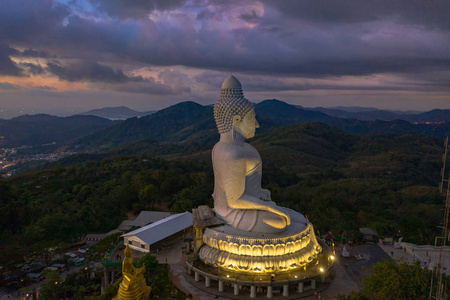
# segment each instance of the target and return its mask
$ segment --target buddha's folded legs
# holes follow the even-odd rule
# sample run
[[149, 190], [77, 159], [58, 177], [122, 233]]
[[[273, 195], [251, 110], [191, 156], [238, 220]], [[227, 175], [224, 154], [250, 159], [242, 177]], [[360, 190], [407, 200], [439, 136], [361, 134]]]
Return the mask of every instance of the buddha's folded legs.
[[249, 231], [265, 233], [276, 233], [284, 231], [287, 225], [285, 218], [281, 216], [267, 211], [257, 210], [238, 210], [240, 209], [231, 211], [227, 216], [221, 216], [222, 219], [231, 226], [237, 229], [245, 231]]

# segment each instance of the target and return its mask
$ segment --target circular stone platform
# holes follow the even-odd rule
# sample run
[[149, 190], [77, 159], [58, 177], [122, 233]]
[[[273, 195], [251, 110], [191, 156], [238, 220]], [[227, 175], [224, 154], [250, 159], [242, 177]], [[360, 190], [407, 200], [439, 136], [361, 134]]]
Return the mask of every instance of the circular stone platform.
[[206, 228], [203, 238], [205, 245], [199, 250], [199, 258], [207, 264], [221, 268], [234, 270], [242, 272], [269, 272], [274, 273], [279, 272], [283, 272], [300, 268], [311, 262], [322, 250], [316, 239], [312, 225], [303, 215], [292, 210], [286, 209], [291, 217], [291, 224], [283, 233], [269, 234], [263, 234], [259, 233], [242, 231], [226, 225], [210, 228]]

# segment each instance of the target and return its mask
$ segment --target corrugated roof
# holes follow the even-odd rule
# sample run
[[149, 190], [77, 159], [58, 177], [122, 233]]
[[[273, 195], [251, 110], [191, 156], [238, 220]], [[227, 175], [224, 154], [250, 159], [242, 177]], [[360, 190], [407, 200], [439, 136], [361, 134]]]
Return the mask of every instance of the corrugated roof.
[[150, 211], [142, 211], [138, 216], [130, 225], [135, 226], [137, 226], [141, 227], [146, 225], [150, 223], [153, 223], [165, 218], [166, 217], [170, 216], [171, 214], [170, 212]]
[[138, 229], [128, 233], [121, 235], [124, 237], [135, 236], [146, 243], [150, 245], [157, 242], [178, 232], [188, 227], [192, 226], [193, 222], [193, 215], [189, 212], [184, 212], [186, 213], [175, 214], [161, 220]]
[[378, 236], [378, 234], [376, 230], [371, 228], [361, 228], [359, 229], [362, 234], [367, 235], [371, 235]]

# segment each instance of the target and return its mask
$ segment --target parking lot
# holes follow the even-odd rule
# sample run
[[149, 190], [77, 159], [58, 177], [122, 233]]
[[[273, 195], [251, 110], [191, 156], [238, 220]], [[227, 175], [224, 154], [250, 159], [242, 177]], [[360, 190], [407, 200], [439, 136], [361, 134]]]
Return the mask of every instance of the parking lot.
[[17, 299], [31, 299], [31, 294], [34, 290], [38, 293], [41, 285], [45, 279], [42, 273], [45, 269], [58, 271], [61, 280], [65, 280], [68, 274], [74, 273], [78, 273], [83, 262], [85, 251], [78, 253], [78, 250], [74, 250], [54, 257], [56, 262], [68, 262], [66, 263], [53, 263], [48, 267], [42, 264], [28, 265], [23, 266], [21, 271], [15, 274], [3, 277], [6, 282], [4, 287], [0, 288], [0, 300], [10, 299], [8, 300]]

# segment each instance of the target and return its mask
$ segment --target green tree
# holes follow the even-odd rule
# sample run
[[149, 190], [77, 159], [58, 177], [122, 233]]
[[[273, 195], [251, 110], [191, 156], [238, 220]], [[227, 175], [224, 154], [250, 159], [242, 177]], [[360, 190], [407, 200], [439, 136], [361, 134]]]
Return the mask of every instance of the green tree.
[[155, 268], [157, 267], [159, 263], [156, 257], [153, 256], [149, 253], [147, 253], [138, 261], [136, 266], [139, 267], [145, 266], [146, 274], [147, 274], [146, 278], [147, 284], [150, 284], [150, 273], [154, 272]]
[[59, 276], [59, 272], [55, 271], [45, 270], [43, 274], [46, 278], [44, 283], [41, 285], [40, 290], [40, 297], [43, 298], [53, 298], [51, 299], [59, 298], [58, 295], [63, 292], [63, 288], [61, 280]]
[[[379, 299], [386, 300], [409, 299], [413, 300], [418, 299], [428, 299], [430, 291], [430, 285], [432, 273], [429, 269], [422, 269], [419, 260], [411, 265], [404, 261], [390, 260], [384, 260], [374, 264], [371, 275], [363, 280], [363, 286], [361, 291], [353, 292], [349, 295], [338, 295], [337, 300], [364, 300]], [[448, 278], [445, 276], [446, 284], [446, 293], [450, 293]]]
[[[159, 191], [158, 187], [152, 184], [150, 184], [145, 186], [142, 190], [141, 189], [138, 196], [139, 198], [139, 208], [140, 206], [143, 210], [144, 209], [150, 205], [153, 207], [153, 205], [160, 202], [160, 198]], [[137, 213], [139, 212], [134, 212]]]
[[159, 263], [156, 257], [150, 254], [151, 253], [146, 253], [137, 263], [137, 267], [140, 267], [145, 266], [147, 270], [151, 270], [155, 268]]
[[363, 295], [371, 299], [424, 299], [428, 298], [430, 290], [430, 284], [432, 275], [430, 270], [422, 269], [419, 261], [417, 261], [411, 265], [403, 261], [389, 260], [384, 260], [375, 264], [374, 264], [371, 275], [363, 280]]

